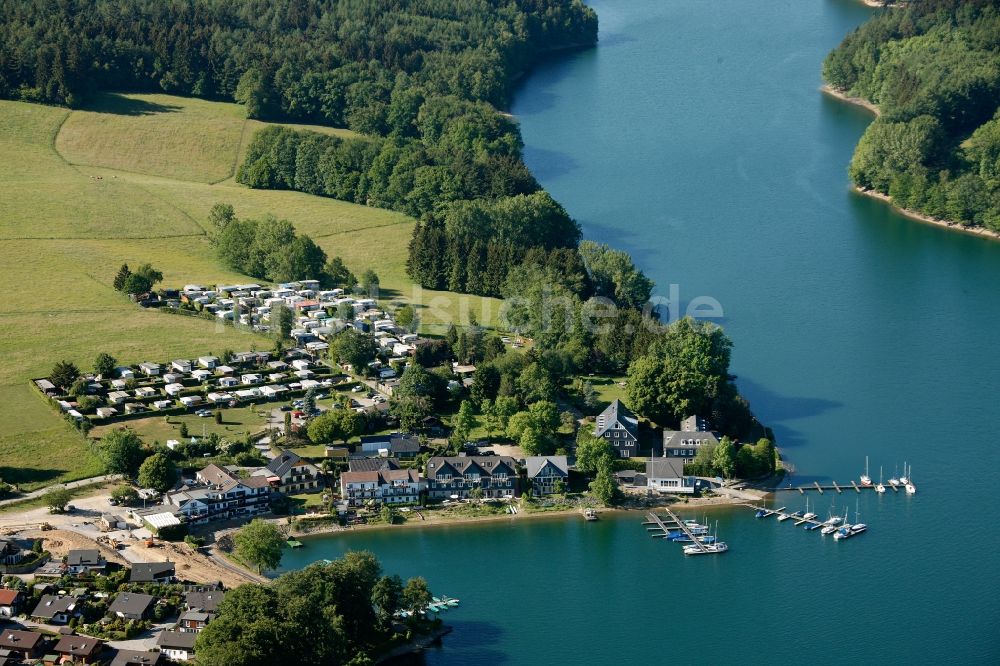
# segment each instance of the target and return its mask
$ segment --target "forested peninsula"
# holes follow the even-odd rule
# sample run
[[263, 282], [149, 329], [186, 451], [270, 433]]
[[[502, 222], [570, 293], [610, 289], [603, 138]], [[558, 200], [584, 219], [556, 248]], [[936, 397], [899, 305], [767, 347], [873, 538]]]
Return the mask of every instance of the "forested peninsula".
[[852, 181], [862, 191], [888, 197], [896, 207], [925, 216], [996, 234], [1000, 231], [1000, 3], [995, 0], [916, 0], [901, 7], [883, 10], [847, 37], [823, 62], [823, 77], [832, 89], [844, 96], [859, 98], [878, 107], [879, 116], [868, 128], [856, 148], [849, 170]]

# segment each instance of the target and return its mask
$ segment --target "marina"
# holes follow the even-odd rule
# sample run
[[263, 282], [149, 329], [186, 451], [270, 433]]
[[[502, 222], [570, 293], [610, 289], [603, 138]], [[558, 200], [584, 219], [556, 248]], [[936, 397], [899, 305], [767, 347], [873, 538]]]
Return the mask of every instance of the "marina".
[[717, 535], [709, 535], [707, 525], [701, 525], [691, 520], [683, 520], [667, 508], [663, 508], [664, 517], [652, 512], [647, 513], [648, 520], [642, 523], [653, 538], [660, 538], [684, 544], [682, 551], [684, 555], [695, 555], [716, 554], [728, 551], [728, 545], [724, 542], [718, 540]]

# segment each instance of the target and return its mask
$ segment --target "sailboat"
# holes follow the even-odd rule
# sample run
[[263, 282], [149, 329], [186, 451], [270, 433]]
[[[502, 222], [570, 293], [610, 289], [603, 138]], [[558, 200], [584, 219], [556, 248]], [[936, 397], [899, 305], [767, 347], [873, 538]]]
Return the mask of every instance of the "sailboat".
[[878, 493], [885, 493], [886, 489], [882, 482], [882, 468], [880, 465], [880, 472], [879, 483], [875, 487], [875, 491]]
[[718, 541], [717, 537], [718, 529], [718, 521], [716, 521], [716, 535], [707, 537], [713, 540], [708, 543], [686, 545], [682, 548], [685, 555], [720, 554], [728, 551], [728, 545], [724, 542]]
[[904, 486], [910, 482], [907, 476], [907, 465], [904, 460], [904, 475], [899, 478], [899, 483]]
[[859, 516], [858, 503], [856, 500], [856, 514], [855, 519], [857, 522], [853, 525], [850, 528], [852, 536], [860, 533], [866, 531], [867, 527], [865, 524], [859, 522]]
[[816, 518], [816, 514], [809, 511], [809, 500], [807, 496], [806, 503], [806, 512], [802, 516], [802, 520], [807, 521]]
[[905, 489], [907, 494], [915, 494], [916, 490], [915, 486], [912, 482], [912, 471], [910, 470], [907, 480], [905, 484]]
[[897, 488], [900, 483], [897, 477], [898, 473], [898, 464], [897, 464], [894, 472], [894, 476], [888, 480], [889, 485], [895, 488]]
[[872, 486], [872, 481], [869, 475], [869, 465], [868, 456], [866, 456], [865, 473], [860, 476], [860, 481], [862, 486]]
[[837, 527], [843, 523], [846, 528], [847, 515], [847, 511], [845, 508], [845, 514], [843, 518], [839, 516], [832, 516], [827, 522], [827, 526], [821, 530], [821, 534], [829, 534], [834, 533], [836, 538], [847, 538], [845, 537], [837, 537], [836, 534], [840, 534], [840, 530], [844, 530], [844, 527]]

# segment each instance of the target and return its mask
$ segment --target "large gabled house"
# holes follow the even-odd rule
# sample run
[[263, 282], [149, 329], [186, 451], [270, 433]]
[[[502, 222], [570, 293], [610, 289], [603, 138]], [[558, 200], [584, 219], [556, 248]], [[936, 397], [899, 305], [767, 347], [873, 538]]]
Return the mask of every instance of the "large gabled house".
[[254, 473], [265, 477], [272, 487], [286, 494], [309, 493], [322, 491], [323, 485], [323, 479], [317, 467], [290, 450], [283, 450], [274, 457], [265, 468]]
[[141, 620], [146, 619], [153, 606], [155, 601], [154, 597], [145, 594], [129, 592], [120, 592], [114, 599], [108, 608], [108, 613], [127, 620]]
[[426, 485], [421, 479], [416, 469], [383, 469], [370, 471], [343, 472], [340, 478], [341, 496], [353, 507], [363, 506], [369, 500], [379, 504], [414, 504], [419, 501], [420, 493]]
[[500, 498], [517, 495], [517, 471], [514, 459], [506, 456], [456, 456], [452, 457], [434, 457], [428, 460], [426, 475], [428, 487], [428, 496], [432, 499], [469, 498], [474, 489], [481, 489], [483, 498]]
[[646, 473], [649, 489], [660, 493], [681, 494], [693, 494], [695, 490], [695, 479], [691, 476], [685, 476], [683, 468], [684, 464], [682, 459], [675, 457], [668, 458], [655, 458], [646, 462]]
[[638, 419], [620, 400], [616, 399], [597, 417], [596, 422], [595, 436], [604, 439], [609, 443], [620, 457], [625, 458], [633, 457], [639, 455], [639, 424]]
[[717, 434], [710, 430], [708, 422], [704, 418], [696, 416], [689, 416], [680, 423], [680, 430], [663, 430], [663, 457], [680, 458], [686, 464], [692, 462], [700, 449], [710, 445], [717, 445], [719, 441]]
[[525, 458], [525, 464], [527, 479], [531, 483], [533, 492], [537, 495], [546, 495], [555, 492], [557, 482], [567, 483], [569, 474], [567, 456], [533, 456]]
[[192, 659], [195, 653], [194, 648], [197, 637], [197, 632], [187, 632], [166, 630], [161, 632], [157, 640], [157, 645], [164, 654], [170, 659], [174, 661], [186, 661]]
[[75, 634], [70, 634], [62, 637], [51, 650], [59, 657], [59, 663], [69, 663], [83, 665], [99, 663], [102, 659], [101, 655], [104, 645], [103, 641], [98, 639]]
[[6, 628], [0, 634], [0, 654], [13, 660], [9, 663], [27, 662], [41, 657], [46, 643], [45, 638], [42, 634], [30, 631]]
[[107, 567], [107, 562], [98, 550], [94, 549], [75, 549], [69, 551], [66, 558], [66, 563], [68, 572], [73, 574], [94, 573], [104, 573]]
[[171, 582], [175, 576], [175, 566], [173, 562], [155, 562], [151, 563], [136, 563], [132, 565], [130, 573], [129, 582], [138, 583], [148, 582], [165, 583]]
[[31, 613], [32, 618], [52, 624], [67, 624], [71, 618], [77, 615], [78, 599], [73, 596], [44, 594], [35, 608]]
[[109, 666], [158, 666], [163, 663], [163, 656], [162, 652], [119, 649]]
[[254, 516], [270, 511], [270, 484], [265, 476], [251, 476], [245, 479], [240, 478], [235, 471], [214, 465], [210, 465], [196, 473], [196, 480], [205, 485], [190, 487], [185, 487], [166, 495], [164, 499], [165, 504], [176, 507], [175, 513], [185, 516], [188, 522], [195, 524], [201, 524], [216, 520]]
[[4, 588], [0, 588], [0, 617], [12, 617], [20, 612], [21, 606], [24, 600], [24, 596], [19, 590]]

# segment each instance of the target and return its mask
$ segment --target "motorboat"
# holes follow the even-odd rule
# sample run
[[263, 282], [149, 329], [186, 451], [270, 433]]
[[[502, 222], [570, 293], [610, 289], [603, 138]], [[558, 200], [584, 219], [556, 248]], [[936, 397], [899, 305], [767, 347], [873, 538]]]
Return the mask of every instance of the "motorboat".
[[692, 555], [715, 554], [723, 553], [728, 551], [728, 545], [724, 542], [717, 542], [715, 543], [702, 546], [698, 546], [693, 544], [684, 546], [683, 551], [685, 555]]

